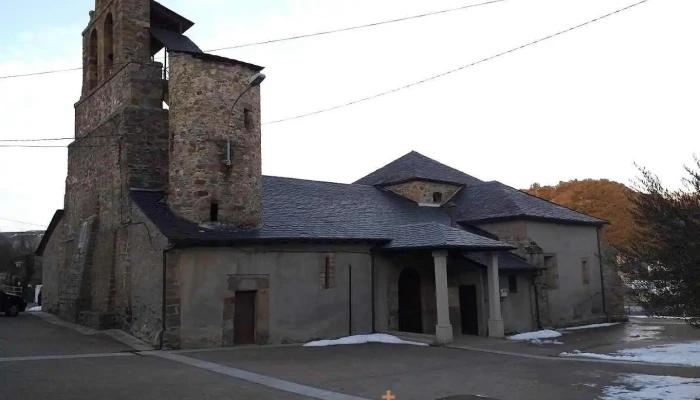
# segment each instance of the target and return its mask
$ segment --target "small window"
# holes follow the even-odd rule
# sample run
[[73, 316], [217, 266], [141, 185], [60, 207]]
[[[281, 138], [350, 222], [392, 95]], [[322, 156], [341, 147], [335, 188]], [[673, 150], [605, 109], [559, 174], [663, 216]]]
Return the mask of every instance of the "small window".
[[334, 287], [335, 265], [334, 254], [329, 253], [322, 259], [323, 263], [320, 270], [320, 279], [319, 284], [321, 289], [330, 289]]
[[212, 202], [210, 208], [210, 221], [212, 222], [216, 222], [218, 219], [218, 210], [219, 206], [218, 203]]
[[587, 258], [582, 258], [581, 263], [582, 281], [584, 285], [586, 285], [590, 284], [590, 271], [589, 267], [588, 260]]
[[245, 129], [248, 130], [252, 130], [254, 124], [252, 111], [249, 109], [244, 109], [244, 121]]
[[546, 269], [546, 273], [547, 289], [559, 289], [559, 279], [558, 266], [557, 259], [555, 254], [544, 254], [544, 265]]
[[517, 275], [513, 274], [509, 274], [508, 277], [509, 293], [516, 293], [518, 292], [517, 285]]
[[442, 201], [442, 193], [440, 192], [433, 192], [432, 197], [433, 199], [433, 203], [441, 203]]

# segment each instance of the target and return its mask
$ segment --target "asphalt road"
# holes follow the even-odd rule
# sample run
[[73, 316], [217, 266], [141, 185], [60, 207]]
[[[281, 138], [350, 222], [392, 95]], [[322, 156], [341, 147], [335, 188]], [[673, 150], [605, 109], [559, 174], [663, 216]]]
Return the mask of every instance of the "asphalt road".
[[135, 352], [125, 345], [101, 334], [83, 334], [62, 326], [56, 326], [28, 313], [16, 318], [0, 317], [0, 399], [145, 399], [252, 399], [291, 400], [317, 398], [332, 400], [380, 399], [389, 389], [396, 400], [468, 399], [475, 395], [501, 400], [582, 399], [598, 399], [606, 387], [617, 385], [618, 378], [626, 374], [643, 374], [700, 377], [700, 369], [559, 360], [545, 360], [445, 348], [377, 344], [320, 348], [288, 347], [254, 347], [209, 351], [158, 352]]

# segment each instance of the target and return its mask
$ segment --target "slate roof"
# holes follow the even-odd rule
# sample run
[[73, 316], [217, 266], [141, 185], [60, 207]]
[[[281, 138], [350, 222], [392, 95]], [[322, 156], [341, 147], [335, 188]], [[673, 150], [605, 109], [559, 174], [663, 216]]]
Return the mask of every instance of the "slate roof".
[[572, 224], [595, 225], [604, 225], [607, 221], [578, 212], [516, 189], [496, 181], [490, 181], [463, 188], [450, 200], [457, 205], [459, 222], [473, 223], [518, 218], [537, 219], [562, 222]]
[[434, 248], [445, 249], [468, 248], [474, 250], [509, 250], [514, 248], [514, 247], [502, 242], [468, 232], [458, 228], [454, 228], [443, 224], [432, 222], [433, 223], [413, 224], [394, 227], [389, 230], [393, 240], [381, 248], [386, 249], [429, 249]]
[[[545, 268], [540, 268], [528, 263], [517, 255], [509, 252], [501, 252], [499, 256], [498, 264], [499, 270], [536, 270], [543, 269]], [[486, 267], [488, 266], [488, 253], [464, 252], [463, 256], [476, 263]]]
[[460, 185], [473, 185], [481, 182], [480, 180], [458, 170], [445, 165], [414, 151], [405, 155], [379, 169], [356, 181], [355, 184], [383, 186], [418, 179], [441, 182], [454, 183]]
[[423, 207], [389, 192], [367, 185], [352, 185], [263, 176], [263, 227], [254, 231], [243, 231], [212, 226], [206, 227], [185, 220], [174, 214], [163, 200], [165, 195], [161, 192], [131, 190], [131, 197], [142, 210], [172, 242], [185, 244], [190, 243], [220, 244], [267, 241], [320, 240], [356, 240], [380, 242], [387, 249], [448, 248], [501, 250], [513, 248], [507, 244], [451, 227], [449, 218], [441, 208]]

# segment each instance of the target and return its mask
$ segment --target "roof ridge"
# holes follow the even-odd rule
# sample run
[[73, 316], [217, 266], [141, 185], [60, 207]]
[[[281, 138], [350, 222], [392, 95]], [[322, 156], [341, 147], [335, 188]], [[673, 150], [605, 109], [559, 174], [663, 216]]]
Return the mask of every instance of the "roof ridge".
[[334, 182], [328, 181], [309, 179], [292, 177], [288, 177], [272, 175], [262, 175], [263, 178], [270, 178], [290, 180], [299, 181], [319, 183], [347, 186], [367, 187], [374, 188], [374, 186], [365, 184], [353, 183]]

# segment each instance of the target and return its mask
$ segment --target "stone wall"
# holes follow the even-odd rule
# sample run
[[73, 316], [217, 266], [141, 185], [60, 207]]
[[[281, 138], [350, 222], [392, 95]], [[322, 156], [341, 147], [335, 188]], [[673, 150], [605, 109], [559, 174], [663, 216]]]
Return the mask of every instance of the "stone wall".
[[89, 93], [75, 104], [75, 137], [80, 138], [87, 135], [113, 116], [121, 108], [125, 105], [131, 105], [145, 108], [162, 109], [163, 85], [161, 78], [162, 63], [138, 63], [120, 64], [117, 72], [105, 83]]
[[159, 346], [163, 325], [163, 252], [168, 246], [168, 239], [142, 213], [138, 207], [132, 204], [130, 210], [129, 220], [123, 231], [120, 253], [127, 258], [121, 257], [116, 270], [117, 292], [118, 298], [115, 303], [120, 306], [115, 310], [121, 322], [121, 328], [153, 346]]
[[58, 297], [59, 291], [59, 270], [62, 259], [60, 249], [60, 243], [64, 240], [63, 230], [64, 222], [60, 221], [54, 230], [45, 247], [43, 255], [41, 258], [42, 266], [42, 310], [50, 313], [57, 314], [58, 312], [59, 301]]
[[610, 320], [615, 321], [627, 321], [628, 317], [625, 307], [625, 299], [628, 290], [621, 278], [618, 268], [614, 264], [612, 259], [615, 253], [614, 249], [602, 244], [603, 280], [604, 284], [605, 306]]
[[[218, 222], [244, 228], [254, 228], [261, 225], [262, 212], [261, 191], [261, 155], [260, 92], [259, 87], [252, 88], [241, 98], [232, 114], [230, 110], [237, 96], [246, 89], [248, 79], [260, 69], [242, 63], [213, 56], [194, 56], [187, 53], [171, 53], [170, 59], [169, 92], [171, 145], [169, 175], [168, 203], [173, 210], [185, 218], [198, 223], [209, 221], [213, 202], [218, 205]], [[226, 165], [227, 155], [227, 144], [230, 140], [231, 147], [231, 165]], [[246, 109], [249, 120], [246, 124]]]
[[456, 194], [462, 187], [449, 184], [431, 182], [427, 181], [417, 180], [388, 186], [385, 188], [391, 191], [420, 204], [433, 204], [433, 193], [437, 192], [441, 193], [441, 201], [434, 204], [441, 204], [446, 202]]

